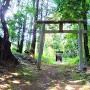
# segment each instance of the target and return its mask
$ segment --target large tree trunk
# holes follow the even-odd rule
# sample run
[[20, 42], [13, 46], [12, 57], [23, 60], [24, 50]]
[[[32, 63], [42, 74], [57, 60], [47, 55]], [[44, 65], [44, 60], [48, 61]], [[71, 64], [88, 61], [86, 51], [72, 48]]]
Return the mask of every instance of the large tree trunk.
[[2, 27], [4, 31], [4, 38], [5, 40], [9, 40], [8, 28], [7, 27], [6, 22], [4, 16], [5, 18], [4, 14], [1, 14], [1, 19]]
[[11, 43], [7, 40], [3, 39], [5, 38], [0, 37], [0, 64], [7, 66], [15, 66], [19, 64], [18, 60], [15, 58], [11, 51], [10, 46], [11, 48]]
[[11, 48], [11, 43], [9, 41], [9, 37], [8, 30], [5, 19], [5, 12], [7, 11], [9, 4], [10, 0], [4, 0], [2, 6], [0, 10], [1, 10], [1, 18], [2, 28], [4, 31], [4, 37], [2, 37], [4, 38], [0, 37], [0, 63], [6, 66], [10, 66], [8, 65], [12, 66], [10, 65], [15, 65], [19, 64], [18, 60], [15, 58], [11, 51], [10, 46]]
[[[89, 54], [88, 41], [88, 37], [87, 33], [84, 33], [84, 44], [85, 56], [87, 63], [89, 60]], [[87, 20], [87, 15], [87, 11], [85, 7], [86, 7], [86, 0], [82, 0], [83, 13], [83, 20]], [[84, 23], [84, 30], [88, 31], [87, 30], [87, 21]], [[84, 7], [83, 8], [83, 6], [84, 6]]]

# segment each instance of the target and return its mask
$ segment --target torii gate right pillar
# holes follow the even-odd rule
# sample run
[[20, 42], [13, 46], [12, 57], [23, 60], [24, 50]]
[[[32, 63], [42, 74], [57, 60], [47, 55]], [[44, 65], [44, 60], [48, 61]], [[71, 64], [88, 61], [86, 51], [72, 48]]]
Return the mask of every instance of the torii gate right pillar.
[[79, 49], [78, 47], [79, 51], [79, 68], [78, 68], [81, 72], [83, 69], [83, 59], [82, 46], [82, 33], [81, 26], [81, 22], [79, 22], [78, 25], [78, 45]]

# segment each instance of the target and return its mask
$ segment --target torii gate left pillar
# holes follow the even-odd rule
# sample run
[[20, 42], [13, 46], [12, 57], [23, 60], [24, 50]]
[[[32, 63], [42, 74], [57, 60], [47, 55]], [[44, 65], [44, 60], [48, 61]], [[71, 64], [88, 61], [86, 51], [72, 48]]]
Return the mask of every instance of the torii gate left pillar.
[[41, 68], [40, 69], [41, 65], [41, 60], [43, 52], [44, 43], [45, 37], [45, 24], [43, 22], [42, 27], [42, 29], [40, 33], [40, 40], [39, 51], [37, 64], [37, 69], [40, 70]]

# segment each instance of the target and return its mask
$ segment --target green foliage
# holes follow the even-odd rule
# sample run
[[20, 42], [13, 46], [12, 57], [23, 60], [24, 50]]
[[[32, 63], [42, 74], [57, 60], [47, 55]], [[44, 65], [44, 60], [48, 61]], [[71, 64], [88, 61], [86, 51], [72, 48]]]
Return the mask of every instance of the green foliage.
[[[64, 19], [67, 20], [65, 19], [70, 20], [77, 20], [82, 19], [83, 7], [82, 5], [83, 1], [81, 0], [77, 1], [79, 0], [54, 0], [57, 5], [57, 11], [59, 11], [61, 16], [63, 17], [60, 19]], [[90, 3], [87, 2], [90, 0], [86, 0], [86, 5], [84, 7], [86, 12], [90, 9], [89, 6], [90, 8]]]
[[53, 57], [42, 56], [42, 61], [45, 63], [49, 64], [53, 64], [54, 60], [53, 61]]
[[[22, 27], [22, 25], [25, 18], [26, 20], [26, 14], [22, 13], [24, 12], [19, 11], [13, 16], [15, 17], [11, 20], [8, 20], [8, 24], [9, 28], [8, 26], [9, 32], [9, 33], [11, 41], [16, 41], [18, 37], [19, 38], [20, 38], [20, 34], [22, 33], [18, 33], [18, 30], [23, 28]], [[21, 30], [19, 31], [22, 32]]]
[[12, 42], [13, 41], [14, 41], [17, 36], [16, 29], [17, 31], [18, 27], [15, 20], [10, 20], [9, 19], [8, 24], [9, 28], [8, 26], [9, 34]]
[[26, 7], [26, 12], [28, 13], [32, 13], [34, 16], [35, 12], [35, 8], [33, 7], [29, 8], [31, 7], [28, 5]]
[[82, 72], [79, 73], [80, 79], [86, 80], [84, 81], [90, 82], [90, 73]]
[[78, 45], [77, 36], [76, 34], [66, 34], [64, 38], [66, 41], [65, 45], [64, 46], [64, 52], [63, 53], [64, 57], [66, 57], [69, 58], [67, 57], [73, 58], [77, 56], [78, 49]]
[[[43, 54], [42, 58], [42, 62], [46, 63], [47, 64], [53, 64], [54, 60], [53, 57], [44, 56]], [[35, 58], [38, 58], [38, 55], [36, 53]]]
[[58, 34], [54, 34], [53, 39], [53, 46], [55, 51], [62, 51], [63, 49], [63, 45], [62, 41], [63, 43], [62, 35]]
[[35, 9], [33, 5], [33, 1], [29, 3], [27, 2], [29, 1], [21, 2], [23, 1], [19, 2], [17, 8], [18, 6], [17, 11], [17, 12], [13, 14], [13, 17], [12, 15], [13, 18], [8, 18], [8, 21], [7, 19], [9, 33], [11, 42], [17, 43], [19, 41], [20, 43], [22, 35], [23, 25], [24, 21], [26, 21], [26, 27], [27, 27], [25, 31], [28, 30], [29, 33], [28, 34], [27, 32], [27, 36], [31, 36], [29, 34], [30, 34], [32, 25], [31, 26], [30, 28], [30, 24], [32, 24], [32, 23], [33, 17], [35, 13]]
[[14, 46], [11, 51], [14, 53], [17, 53], [17, 49], [14, 47], [16, 46]]
[[72, 65], [77, 65], [79, 62], [79, 56], [78, 56], [74, 58], [68, 58], [66, 61], [67, 64]]

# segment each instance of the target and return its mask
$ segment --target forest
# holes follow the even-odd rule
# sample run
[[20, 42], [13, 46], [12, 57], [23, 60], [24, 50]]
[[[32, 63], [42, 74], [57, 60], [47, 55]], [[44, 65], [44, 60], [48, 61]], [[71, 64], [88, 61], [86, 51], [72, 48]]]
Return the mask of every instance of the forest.
[[23, 0], [0, 0], [0, 90], [90, 90], [90, 37], [90, 0]]

